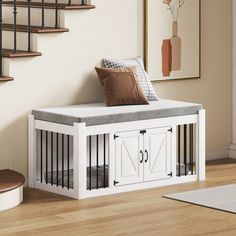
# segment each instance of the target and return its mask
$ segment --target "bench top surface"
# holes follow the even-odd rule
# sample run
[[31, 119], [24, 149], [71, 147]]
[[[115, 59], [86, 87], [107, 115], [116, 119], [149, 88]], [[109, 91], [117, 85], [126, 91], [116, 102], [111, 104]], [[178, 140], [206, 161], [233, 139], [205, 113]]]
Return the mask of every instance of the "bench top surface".
[[73, 125], [73, 123], [81, 123], [85, 122], [87, 126], [107, 124], [141, 120], [162, 118], [169, 117], [188, 115], [196, 114], [202, 109], [202, 105], [200, 104], [184, 102], [169, 100], [161, 99], [158, 101], [152, 102], [148, 105], [136, 105], [120, 106], [108, 107], [103, 103], [98, 103], [77, 105], [62, 107], [36, 109], [31, 112], [35, 117], [35, 119], [40, 120], [57, 123], [69, 125]]

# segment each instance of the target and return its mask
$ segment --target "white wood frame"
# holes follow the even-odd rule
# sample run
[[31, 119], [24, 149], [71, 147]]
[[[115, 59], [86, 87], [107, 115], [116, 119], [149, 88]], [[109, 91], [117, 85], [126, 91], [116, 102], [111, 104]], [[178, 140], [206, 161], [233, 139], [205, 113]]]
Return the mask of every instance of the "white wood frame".
[[[85, 198], [105, 195], [143, 189], [183, 183], [195, 181], [201, 181], [205, 180], [205, 110], [200, 110], [198, 114], [194, 115], [171, 117], [156, 119], [119, 123], [92, 126], [88, 126], [84, 123], [76, 123], [72, 126], [64, 125], [45, 121], [35, 120], [34, 115], [29, 115], [29, 148], [28, 152], [29, 156], [29, 186], [35, 188], [63, 195], [77, 199], [85, 199]], [[173, 177], [170, 179], [159, 180], [117, 187], [113, 185], [114, 167], [114, 157], [114, 134], [117, 132], [164, 127], [172, 127], [173, 131], [171, 138], [171, 145], [173, 150], [176, 150], [176, 126], [186, 124], [197, 124], [197, 129], [196, 148], [197, 152], [196, 159], [196, 174], [187, 176], [176, 177], [176, 152], [172, 151], [171, 155], [172, 157], [172, 167]], [[52, 132], [62, 133], [73, 136], [74, 152], [74, 189], [69, 189], [58, 187], [36, 181], [36, 129]], [[87, 190], [86, 186], [87, 156], [86, 152], [87, 142], [87, 136], [92, 135], [98, 135], [101, 134], [108, 134], [109, 152], [109, 187], [104, 189]]]
[[[167, 175], [172, 173], [172, 165], [171, 167], [172, 162], [172, 158], [171, 154], [172, 148], [171, 143], [172, 145], [171, 138], [172, 136], [173, 138], [173, 132], [172, 134], [173, 129], [173, 127], [171, 132], [171, 127], [166, 127], [162, 128], [159, 128], [149, 129], [146, 131], [148, 132], [143, 135], [144, 139], [144, 150], [148, 150], [147, 151], [149, 157], [148, 160], [146, 164], [144, 162], [144, 180], [145, 182], [154, 181], [158, 180], [171, 178], [172, 177]], [[164, 137], [163, 145], [165, 150], [166, 150], [166, 154], [164, 159], [166, 163], [166, 168], [167, 166], [165, 173], [157, 173], [159, 174], [155, 173], [157, 172], [151, 173], [149, 162], [150, 164], [153, 157], [150, 149], [149, 143], [150, 139], [148, 138], [152, 135], [160, 135], [160, 134], [164, 135], [165, 139]], [[153, 150], [154, 149], [159, 145], [155, 145], [155, 147], [152, 146]], [[155, 143], [157, 142], [157, 141], [154, 137]], [[159, 156], [154, 157], [157, 158], [161, 156]]]

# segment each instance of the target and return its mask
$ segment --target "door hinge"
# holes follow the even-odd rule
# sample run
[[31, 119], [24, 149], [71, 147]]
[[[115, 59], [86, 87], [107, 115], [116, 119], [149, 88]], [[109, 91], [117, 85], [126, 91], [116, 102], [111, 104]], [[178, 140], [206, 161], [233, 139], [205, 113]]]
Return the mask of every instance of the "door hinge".
[[119, 182], [115, 180], [114, 181], [114, 186], [118, 184], [119, 184]]
[[140, 134], [144, 134], [143, 135], [148, 131], [144, 130], [140, 130]]
[[118, 135], [114, 135], [114, 139], [119, 138], [119, 136]]
[[173, 128], [171, 128], [167, 130], [169, 131], [167, 132], [171, 132], [172, 133], [173, 132]]
[[171, 171], [170, 175], [169, 173], [168, 176], [173, 177], [173, 173]]

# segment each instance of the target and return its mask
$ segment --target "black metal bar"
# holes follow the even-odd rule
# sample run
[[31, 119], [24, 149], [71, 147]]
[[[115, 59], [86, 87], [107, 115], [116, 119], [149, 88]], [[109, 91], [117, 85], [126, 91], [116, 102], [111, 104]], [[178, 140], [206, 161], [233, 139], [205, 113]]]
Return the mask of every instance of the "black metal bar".
[[43, 132], [44, 131], [40, 130], [40, 161], [41, 165], [40, 176], [41, 184], [43, 181]]
[[91, 150], [91, 136], [89, 136], [89, 189], [92, 190], [92, 156], [91, 153], [92, 155]]
[[193, 162], [193, 124], [190, 124], [190, 135], [189, 133], [190, 137], [190, 163], [191, 173], [193, 176], [193, 167], [194, 163]]
[[46, 184], [48, 184], [48, 131], [46, 131]]
[[185, 177], [187, 174], [187, 125], [184, 125], [184, 161], [185, 173]]
[[28, 50], [30, 53], [31, 49], [31, 0], [28, 0]]
[[71, 0], [68, 0], [68, 5], [71, 5]]
[[14, 47], [13, 52], [16, 53], [17, 49], [17, 33], [16, 29], [17, 23], [17, 11], [16, 0], [14, 0], [13, 12], [14, 18], [13, 33], [14, 31]]
[[68, 183], [67, 181], [68, 188], [69, 190], [70, 186], [70, 172], [69, 174], [70, 168], [70, 137], [68, 134], [67, 139], [67, 176], [68, 180], [67, 178]]
[[62, 188], [64, 188], [64, 134], [62, 134]]
[[81, 0], [81, 5], [85, 5], [85, 0]]
[[2, 62], [2, 28], [3, 24], [2, 17], [2, 0], [0, 0], [0, 65], [1, 63], [0, 68], [0, 78], [3, 74], [3, 70], [2, 72], [3, 67]]
[[58, 28], [58, 0], [55, 0], [55, 28]]
[[53, 132], [51, 132], [51, 185], [53, 185]]
[[96, 165], [97, 163], [96, 170], [96, 178], [97, 182], [96, 180], [97, 185], [97, 189], [99, 189], [99, 135], [97, 135], [96, 138], [97, 138], [96, 141], [96, 153], [97, 151], [96, 156]]
[[106, 134], [104, 134], [104, 174], [103, 172], [104, 176], [104, 188], [106, 188]]
[[45, 11], [45, 2], [46, 1], [42, 0], [42, 21], [41, 28], [43, 29], [45, 26], [44, 11]]
[[56, 144], [57, 154], [56, 158], [57, 156], [56, 161], [56, 182], [58, 188], [59, 183], [59, 179], [58, 181], [59, 175], [59, 135], [57, 132], [56, 137]]
[[179, 178], [181, 175], [181, 162], [180, 164], [181, 160], [181, 127], [179, 124], [178, 129], [178, 164], [179, 174]]

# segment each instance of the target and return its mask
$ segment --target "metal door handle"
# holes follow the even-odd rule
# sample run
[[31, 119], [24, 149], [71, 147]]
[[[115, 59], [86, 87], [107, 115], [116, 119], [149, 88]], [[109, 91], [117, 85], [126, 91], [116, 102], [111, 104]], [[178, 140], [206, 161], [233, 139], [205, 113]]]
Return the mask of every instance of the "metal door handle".
[[144, 159], [144, 154], [142, 150], [140, 150], [141, 156], [140, 164], [141, 163], [143, 163]]
[[145, 164], [146, 162], [147, 164], [149, 157], [149, 155], [147, 150], [145, 150], [146, 156]]

